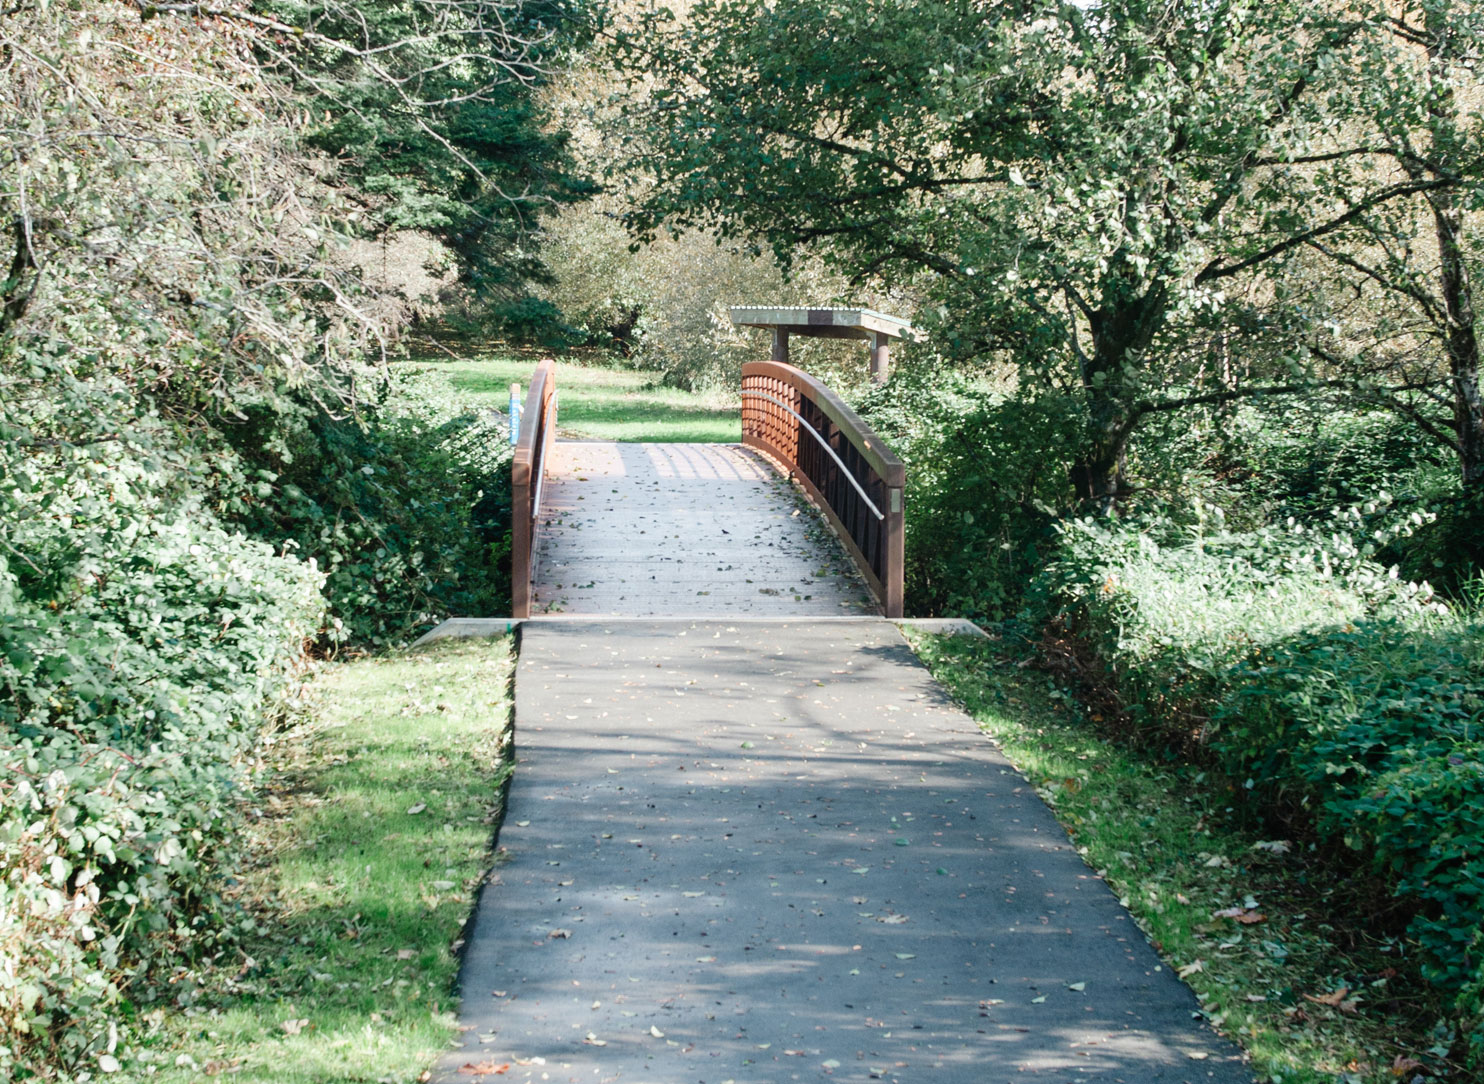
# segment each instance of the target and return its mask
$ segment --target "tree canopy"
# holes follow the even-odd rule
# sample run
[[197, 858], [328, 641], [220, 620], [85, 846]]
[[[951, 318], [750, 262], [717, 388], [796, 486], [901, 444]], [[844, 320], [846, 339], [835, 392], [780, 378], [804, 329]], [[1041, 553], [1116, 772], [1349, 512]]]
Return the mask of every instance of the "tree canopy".
[[[659, 82], [644, 120], [656, 137], [637, 162], [653, 177], [653, 189], [629, 219], [640, 235], [695, 226], [768, 239], [783, 257], [797, 244], [820, 245], [850, 275], [917, 280], [931, 301], [919, 319], [936, 326], [938, 343], [959, 360], [1009, 356], [1018, 365], [1025, 393], [1068, 395], [1081, 405], [1080, 453], [1073, 473], [1079, 495], [1105, 504], [1121, 494], [1129, 439], [1150, 415], [1250, 395], [1376, 384], [1380, 375], [1329, 370], [1316, 360], [1336, 331], [1315, 255], [1391, 209], [1477, 186], [1478, 118], [1455, 125], [1450, 168], [1429, 159], [1408, 170], [1389, 152], [1452, 107], [1440, 87], [1460, 78], [1425, 42], [1447, 24], [1454, 59], [1478, 53], [1475, 21], [1448, 22], [1449, 4], [1428, 0], [1417, 19], [1376, 6], [1230, 0], [1205, 5], [1118, 0], [1090, 5], [1051, 0], [938, 0], [906, 6], [859, 2], [702, 0], [679, 23], [659, 11], [620, 44], [634, 69]], [[1434, 363], [1426, 374], [1386, 380], [1385, 395], [1406, 400], [1420, 391], [1446, 392], [1449, 376]], [[1244, 360], [1241, 378], [1222, 359], [1240, 346]]]

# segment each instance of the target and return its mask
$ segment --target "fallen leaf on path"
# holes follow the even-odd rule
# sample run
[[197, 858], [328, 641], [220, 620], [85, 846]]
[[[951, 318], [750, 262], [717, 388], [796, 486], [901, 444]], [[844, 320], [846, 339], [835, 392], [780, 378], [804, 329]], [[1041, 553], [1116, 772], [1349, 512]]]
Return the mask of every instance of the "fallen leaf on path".
[[886, 924], [905, 924], [908, 920], [908, 916], [899, 914], [889, 915], [878, 917], [877, 921]]
[[572, 933], [569, 929], [558, 928], [550, 931], [548, 935], [548, 939], [571, 939]]
[[482, 1063], [466, 1063], [459, 1068], [458, 1072], [463, 1075], [476, 1076], [501, 1075], [509, 1071], [509, 1063], [480, 1062]]
[[1066, 989], [1076, 992], [1081, 992], [1085, 990], [1086, 986], [1085, 982], [1069, 983]]
[[649, 1032], [654, 1038], [665, 1038], [664, 1033], [656, 1026], [651, 1025]]

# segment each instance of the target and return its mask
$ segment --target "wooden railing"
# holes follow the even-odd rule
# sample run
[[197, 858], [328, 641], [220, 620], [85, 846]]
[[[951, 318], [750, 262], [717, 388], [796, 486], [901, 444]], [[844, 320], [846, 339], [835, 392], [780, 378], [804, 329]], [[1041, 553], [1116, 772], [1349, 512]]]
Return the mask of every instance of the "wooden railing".
[[902, 617], [904, 552], [903, 499], [905, 472], [903, 464], [845, 402], [815, 378], [788, 364], [768, 361], [744, 364], [742, 380], [742, 443], [768, 453], [789, 470], [820, 505], [871, 586], [887, 618]]
[[549, 449], [555, 432], [556, 392], [553, 360], [547, 359], [540, 362], [532, 378], [519, 423], [519, 433], [512, 464], [512, 617], [523, 618], [530, 616], [534, 554], [535, 526], [540, 514], [541, 497]]

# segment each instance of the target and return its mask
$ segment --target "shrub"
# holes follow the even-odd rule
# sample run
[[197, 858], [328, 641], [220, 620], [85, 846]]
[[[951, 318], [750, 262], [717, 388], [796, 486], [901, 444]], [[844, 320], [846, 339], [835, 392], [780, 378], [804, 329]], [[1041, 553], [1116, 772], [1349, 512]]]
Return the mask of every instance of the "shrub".
[[1152, 740], [1181, 743], [1199, 735], [1208, 701], [1220, 691], [1230, 667], [1253, 651], [1304, 631], [1359, 621], [1373, 613], [1416, 609], [1430, 602], [1430, 590], [1404, 582], [1371, 561], [1344, 530], [1323, 534], [1298, 526], [1241, 533], [1195, 523], [1183, 524], [1160, 512], [1144, 516], [1107, 522], [1089, 518], [1066, 521], [1059, 529], [1061, 548], [1032, 586], [1026, 617], [1037, 627], [1053, 617], [1093, 650], [1131, 723]]
[[1319, 833], [1343, 840], [1416, 911], [1408, 931], [1420, 950], [1425, 976], [1456, 999], [1462, 1034], [1472, 1037], [1472, 1066], [1484, 1069], [1484, 780], [1484, 624], [1477, 615], [1446, 614], [1425, 621], [1373, 620], [1296, 635], [1235, 665], [1213, 714], [1214, 745], [1229, 769], [1252, 778], [1255, 793], [1271, 805], [1304, 810]]
[[1470, 1041], [1474, 1068], [1484, 1067], [1484, 1004], [1484, 632], [1478, 613], [1451, 611], [1436, 602], [1429, 587], [1405, 581], [1377, 564], [1343, 527], [1354, 520], [1341, 516], [1328, 534], [1302, 528], [1234, 533], [1153, 514], [1138, 519], [1069, 521], [1060, 528], [1062, 548], [1036, 580], [1024, 616], [1038, 623], [1058, 622], [1098, 664], [1100, 677], [1137, 737], [1148, 743], [1196, 749], [1240, 785], [1251, 809], [1307, 835], [1344, 841], [1382, 889], [1395, 895], [1411, 917], [1408, 929], [1425, 976], [1454, 1000], [1460, 1039]]
[[234, 860], [235, 792], [245, 783], [249, 754], [265, 720], [264, 706], [280, 694], [320, 621], [319, 571], [224, 529], [196, 501], [175, 496], [164, 472], [122, 449], [41, 451], [10, 444], [0, 505], [10, 556], [0, 561], [0, 961], [0, 1016], [8, 1036], [0, 1050], [0, 1071], [42, 1076], [112, 1055], [122, 1005], [166, 996], [165, 966], [211, 949], [231, 928], [220, 890]]
[[223, 430], [261, 480], [253, 496], [230, 501], [232, 520], [257, 538], [314, 559], [326, 573], [325, 594], [331, 618], [326, 635], [331, 642], [370, 645], [400, 642], [452, 614], [486, 616], [508, 610], [509, 568], [498, 559], [508, 535], [510, 516], [510, 449], [503, 424], [459, 408], [441, 376], [402, 370], [389, 377], [380, 403], [365, 408], [358, 417], [335, 416], [311, 403], [286, 411], [266, 405], [245, 409], [246, 421]]
[[906, 607], [918, 615], [945, 614], [997, 621], [1017, 611], [1026, 584], [1056, 547], [1055, 523], [1058, 509], [1071, 501], [1069, 441], [1062, 439], [1067, 420], [1057, 400], [1008, 398], [950, 373], [934, 374], [930, 381], [912, 376], [909, 368], [899, 377], [858, 397], [857, 410], [907, 464], [906, 525]]

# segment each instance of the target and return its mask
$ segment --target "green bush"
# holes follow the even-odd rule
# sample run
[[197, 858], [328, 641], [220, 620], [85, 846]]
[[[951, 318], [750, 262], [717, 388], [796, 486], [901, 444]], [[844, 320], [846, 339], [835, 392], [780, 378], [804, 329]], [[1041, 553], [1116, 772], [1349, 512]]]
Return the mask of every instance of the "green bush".
[[7, 442], [0, 499], [7, 555], [0, 559], [0, 915], [0, 1074], [43, 1077], [111, 1057], [127, 1007], [169, 995], [167, 970], [216, 948], [232, 926], [221, 892], [236, 853], [232, 842], [239, 791], [269, 706], [282, 692], [321, 620], [320, 573], [312, 566], [224, 529], [196, 500], [180, 496], [159, 462], [119, 449], [56, 448]]
[[1410, 536], [1393, 547], [1404, 575], [1418, 579], [1425, 578], [1450, 595], [1457, 595], [1484, 573], [1484, 492], [1463, 492], [1435, 498], [1427, 503], [1428, 521], [1420, 524]]
[[1130, 722], [1152, 741], [1178, 744], [1200, 739], [1206, 706], [1225, 684], [1229, 668], [1253, 651], [1307, 630], [1323, 629], [1363, 619], [1374, 613], [1416, 609], [1431, 600], [1428, 589], [1401, 581], [1369, 559], [1344, 530], [1319, 533], [1299, 526], [1231, 533], [1210, 522], [1182, 524], [1161, 513], [1106, 522], [1089, 518], [1066, 521], [1059, 528], [1061, 548], [1032, 585], [1025, 617], [1036, 627], [1054, 618], [1095, 653]]
[[260, 481], [251, 494], [228, 501], [231, 519], [256, 538], [314, 559], [326, 574], [325, 593], [331, 619], [325, 636], [332, 642], [368, 646], [401, 642], [450, 615], [488, 616], [509, 610], [509, 565], [499, 560], [509, 542], [511, 452], [504, 423], [463, 412], [438, 374], [397, 373], [390, 378], [380, 402], [364, 409], [358, 417], [337, 416], [310, 404], [289, 412], [264, 405], [243, 410], [247, 420], [223, 429]]
[[938, 373], [929, 381], [903, 376], [859, 396], [855, 407], [906, 464], [906, 608], [916, 615], [951, 615], [998, 621], [1018, 610], [1025, 586], [1058, 545], [1054, 529], [1058, 511], [1072, 500], [1069, 472], [1073, 442], [1063, 439], [1069, 420], [1059, 400], [1007, 398], [954, 375]]
[[1416, 911], [1408, 932], [1419, 948], [1425, 976], [1456, 998], [1462, 1033], [1472, 1037], [1472, 1066], [1484, 1069], [1484, 760], [1484, 624], [1477, 615], [1444, 614], [1424, 621], [1370, 620], [1291, 637], [1235, 665], [1213, 713], [1214, 746], [1230, 770], [1250, 778], [1256, 795], [1271, 805], [1304, 810], [1322, 835], [1342, 839]]
[[1484, 1011], [1484, 639], [1484, 623], [1475, 612], [1455, 612], [1439, 604], [1426, 584], [1414, 584], [1379, 566], [1345, 528], [1354, 518], [1340, 515], [1326, 534], [1295, 524], [1283, 530], [1233, 532], [1153, 515], [1138, 519], [1069, 521], [1060, 528], [1062, 548], [1033, 584], [1024, 617], [1038, 626], [1053, 621], [1095, 661], [1104, 693], [1116, 699], [1129, 732], [1146, 744], [1198, 752], [1235, 783], [1252, 811], [1317, 839], [1343, 840], [1383, 890], [1393, 892], [1411, 915], [1409, 929], [1424, 976], [1454, 1000], [1460, 1037], [1473, 1037], [1472, 1064], [1484, 1068]]

